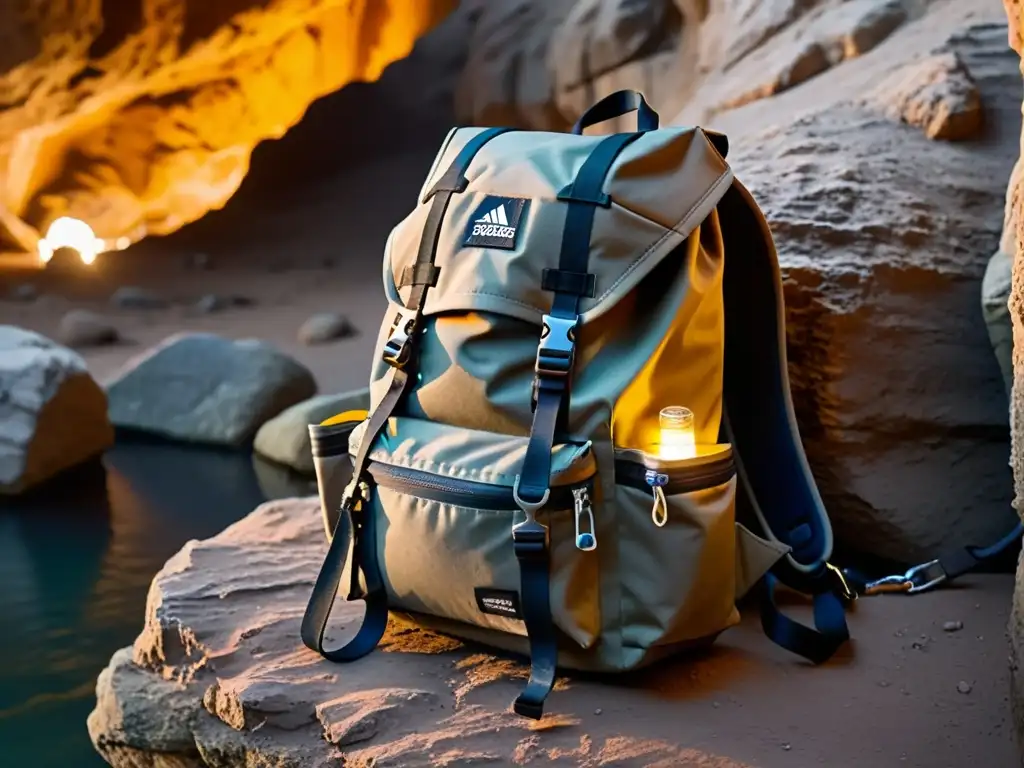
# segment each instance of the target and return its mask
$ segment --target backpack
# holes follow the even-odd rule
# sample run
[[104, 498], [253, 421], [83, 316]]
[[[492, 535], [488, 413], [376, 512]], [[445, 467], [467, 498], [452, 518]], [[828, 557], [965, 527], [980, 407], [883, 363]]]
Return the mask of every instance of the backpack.
[[[848, 639], [844, 607], [856, 595], [831, 563], [832, 531], [799, 438], [787, 377], [782, 285], [771, 233], [758, 206], [727, 165], [727, 137], [695, 127], [659, 127], [659, 117], [638, 91], [619, 91], [597, 102], [568, 133], [472, 127], [452, 129], [437, 154], [413, 211], [392, 230], [385, 246], [383, 281], [388, 302], [370, 378], [370, 407], [309, 427], [329, 548], [302, 622], [302, 641], [331, 661], [351, 662], [374, 650], [391, 616], [530, 658], [530, 679], [513, 706], [520, 715], [539, 719], [557, 669], [623, 673], [708, 644], [740, 620], [736, 602], [751, 591], [760, 594], [762, 626], [774, 642], [816, 663], [826, 660]], [[324, 649], [326, 623], [339, 590], [347, 600], [364, 600], [366, 613], [355, 636], [338, 649]], [[815, 628], [782, 616], [771, 598], [777, 581], [813, 597]], [[637, 131], [583, 136], [586, 127], [636, 111]]]

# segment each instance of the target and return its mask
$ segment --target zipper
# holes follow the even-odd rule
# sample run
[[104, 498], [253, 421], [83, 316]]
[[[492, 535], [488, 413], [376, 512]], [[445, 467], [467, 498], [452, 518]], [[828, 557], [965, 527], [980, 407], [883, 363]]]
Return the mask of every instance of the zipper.
[[667, 472], [649, 469], [642, 463], [620, 459], [615, 461], [616, 483], [652, 492], [654, 487], [660, 487], [666, 495], [682, 494], [713, 487], [726, 482], [735, 474], [735, 463], [731, 455], [691, 468], [681, 468]]
[[735, 473], [735, 462], [730, 454], [720, 459], [692, 468], [680, 468], [670, 472], [665, 472], [650, 468], [641, 463], [619, 459], [615, 462], [617, 482], [637, 489], [649, 491], [654, 498], [651, 514], [653, 523], [660, 528], [668, 522], [668, 504], [666, 496], [687, 493], [717, 486], [728, 481]]
[[[459, 506], [500, 511], [514, 511], [519, 509], [511, 486], [501, 486], [475, 481], [440, 476], [430, 472], [371, 461], [367, 469], [377, 485], [390, 490], [428, 500]], [[588, 499], [592, 479], [581, 485], [551, 487], [548, 505], [554, 509], [577, 509], [579, 491]]]

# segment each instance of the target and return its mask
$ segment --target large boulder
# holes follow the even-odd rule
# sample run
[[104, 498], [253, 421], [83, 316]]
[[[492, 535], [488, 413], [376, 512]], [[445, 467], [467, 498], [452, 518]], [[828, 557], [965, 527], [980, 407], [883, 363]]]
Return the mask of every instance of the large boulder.
[[32, 251], [39, 233], [61, 214], [83, 219], [115, 248], [152, 234], [166, 234], [224, 205], [245, 177], [253, 148], [263, 140], [279, 138], [302, 118], [310, 103], [352, 81], [374, 81], [388, 64], [408, 54], [417, 38], [456, 7], [456, 0], [375, 0], [368, 2], [281, 0], [271, 3], [254, 0], [179, 0], [119, 2], [88, 0], [58, 4], [43, 0], [0, 4], [0, 175], [0, 252], [14, 245]]
[[12, 326], [0, 325], [0, 495], [13, 495], [27, 490], [65, 470], [98, 456], [113, 444], [114, 432], [107, 415], [107, 400], [103, 391], [90, 375], [84, 361], [78, 354], [36, 333]]
[[[1006, 403], [1000, 371], [989, 344], [978, 298], [986, 263], [999, 241], [1006, 182], [1015, 157], [1019, 124], [1019, 75], [1002, 27], [976, 21], [927, 51], [941, 50], [963, 64], [994, 127], [991, 141], [968, 143], [931, 140], [927, 124], [911, 125], [897, 113], [880, 107], [885, 80], [861, 97], [811, 110], [736, 141], [730, 162], [763, 207], [774, 233], [786, 284], [790, 373], [795, 404], [809, 458], [833, 520], [839, 547], [904, 562], [928, 559], [962, 544], [992, 542], [1014, 526], [1006, 433]], [[905, 91], [897, 87], [890, 92], [899, 99]]]
[[[352, 664], [331, 664], [300, 645], [299, 622], [326, 548], [317, 498], [271, 501], [211, 539], [190, 542], [157, 573], [148, 595], [143, 628], [132, 646], [117, 652], [97, 680], [95, 708], [88, 718], [88, 733], [101, 756], [113, 767], [233, 768], [244, 765], [295, 768], [334, 765], [414, 766], [527, 765], [717, 768], [890, 765], [905, 757], [909, 765], [1011, 765], [1013, 747], [1005, 732], [992, 726], [1002, 715], [1006, 674], [1000, 630], [1007, 618], [1010, 577], [975, 579], [973, 588], [940, 591], [906, 600], [867, 600], [853, 619], [859, 661], [811, 670], [763, 637], [755, 611], [719, 641], [717, 652], [629, 675], [626, 681], [570, 675], [560, 678], [540, 724], [516, 717], [508, 705], [525, 680], [522, 662], [394, 621], [378, 650]], [[360, 604], [337, 601], [327, 643], [337, 645], [363, 613]], [[858, 716], [833, 729], [835, 713], [820, 706], [837, 689], [859, 704]], [[971, 738], [921, 738], [952, 727]], [[943, 633], [941, 623], [953, 619], [963, 622], [964, 632]], [[908, 695], [929, 703], [927, 707], [907, 707]], [[787, 706], [779, 707], [779, 690], [786, 691]], [[738, 719], [753, 724], [737, 731]]]
[[[979, 302], [987, 261], [998, 248], [1008, 176], [1018, 154], [1020, 127], [1020, 76], [999, 4], [940, 3], [915, 6], [895, 0], [676, 0], [588, 0], [576, 4], [547, 38], [552, 107], [571, 123], [588, 104], [618, 88], [641, 88], [667, 123], [704, 125], [728, 134], [732, 148], [728, 161], [765, 211], [777, 242], [788, 302], [789, 363], [798, 418], [811, 463], [835, 524], [838, 548], [906, 562], [930, 558], [952, 547], [995, 539], [1013, 525], [1005, 387], [986, 330], [986, 317], [995, 320], [998, 349], [1006, 356], [1005, 326], [998, 326], [999, 295]], [[479, 26], [500, 12], [494, 3], [480, 12]], [[985, 288], [998, 295], [998, 270], [992, 269]], [[518, 104], [509, 102], [499, 114], [515, 120]], [[631, 114], [612, 127], [631, 129]], [[487, 112], [465, 114], [486, 121]]]
[[287, 408], [316, 394], [316, 382], [309, 370], [268, 343], [254, 339], [232, 340], [206, 333], [175, 334], [152, 349], [129, 361], [107, 386], [111, 420], [116, 426], [184, 441], [239, 446], [252, 440], [260, 426]]

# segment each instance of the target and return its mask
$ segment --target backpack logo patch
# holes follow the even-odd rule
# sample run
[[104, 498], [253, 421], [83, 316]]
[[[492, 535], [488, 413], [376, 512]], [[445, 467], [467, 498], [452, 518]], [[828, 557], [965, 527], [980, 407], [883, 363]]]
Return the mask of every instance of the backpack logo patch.
[[464, 238], [463, 247], [483, 247], [512, 250], [516, 247], [517, 236], [523, 222], [529, 200], [521, 198], [494, 196], [487, 196], [474, 212]]
[[518, 592], [477, 587], [473, 590], [478, 608], [482, 613], [516, 619], [522, 619], [519, 603], [519, 597]]

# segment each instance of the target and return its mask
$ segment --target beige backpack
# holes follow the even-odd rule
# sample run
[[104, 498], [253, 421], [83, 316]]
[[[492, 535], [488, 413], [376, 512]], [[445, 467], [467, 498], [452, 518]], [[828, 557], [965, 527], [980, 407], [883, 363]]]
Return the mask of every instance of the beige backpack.
[[[781, 284], [772, 237], [758, 206], [726, 165], [726, 137], [696, 128], [658, 126], [658, 116], [637, 92], [624, 90], [595, 104], [569, 134], [488, 128], [459, 128], [448, 133], [413, 211], [394, 228], [385, 247], [383, 281], [389, 305], [378, 340], [367, 415], [310, 428], [330, 548], [302, 623], [303, 641], [332, 661], [352, 661], [370, 652], [382, 637], [390, 612], [424, 626], [531, 657], [531, 680], [514, 705], [519, 714], [539, 718], [557, 668], [622, 672], [710, 642], [740, 619], [735, 602], [755, 587], [761, 591], [764, 628], [775, 641], [817, 662], [826, 659], [847, 639], [843, 601], [852, 597], [841, 574], [829, 564], [832, 532], [798, 438], [786, 372]], [[347, 599], [366, 601], [366, 616], [357, 634], [338, 650], [323, 649], [324, 629], [340, 584]], [[781, 617], [770, 599], [775, 578], [814, 596], [817, 630]], [[581, 135], [585, 127], [636, 110], [638, 131], [600, 136]]]

